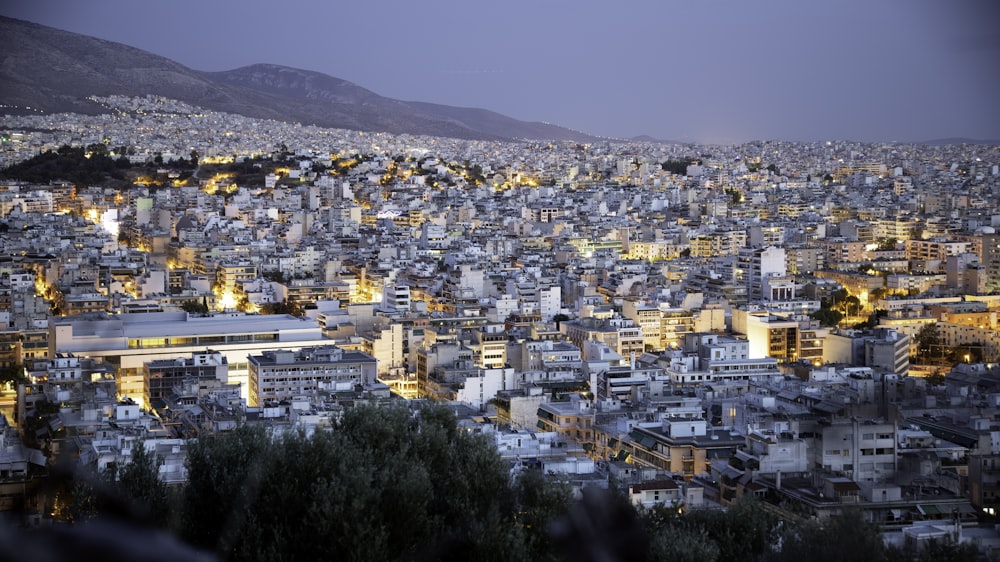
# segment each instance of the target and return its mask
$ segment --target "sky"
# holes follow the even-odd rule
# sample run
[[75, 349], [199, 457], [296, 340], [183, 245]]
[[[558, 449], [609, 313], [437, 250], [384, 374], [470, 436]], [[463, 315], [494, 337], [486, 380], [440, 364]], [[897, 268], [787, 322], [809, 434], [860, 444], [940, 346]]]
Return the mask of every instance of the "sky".
[[1000, 139], [1000, 2], [993, 0], [620, 0], [615, 2], [584, 0], [367, 0], [358, 3], [333, 0], [175, 0], [154, 3], [139, 0], [16, 0], [0, 3], [0, 14], [126, 44], [166, 57], [198, 71], [220, 71], [257, 63], [271, 63], [327, 73], [391, 98], [489, 109], [525, 121], [543, 121], [602, 136], [628, 138], [640, 135], [685, 142], [734, 143], [756, 140], [838, 140], [915, 142], [943, 138]]

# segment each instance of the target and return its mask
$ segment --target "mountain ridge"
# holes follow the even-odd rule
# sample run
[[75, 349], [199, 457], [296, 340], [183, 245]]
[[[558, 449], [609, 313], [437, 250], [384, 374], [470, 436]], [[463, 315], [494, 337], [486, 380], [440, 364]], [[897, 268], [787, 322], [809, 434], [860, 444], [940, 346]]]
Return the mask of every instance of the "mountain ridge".
[[0, 103], [15, 106], [30, 107], [50, 113], [67, 112], [94, 114], [106, 112], [105, 108], [85, 98], [94, 95], [162, 96], [211, 110], [332, 128], [481, 140], [567, 140], [590, 143], [599, 137], [546, 123], [521, 121], [486, 109], [397, 100], [382, 96], [355, 83], [319, 72], [280, 65], [261, 63], [223, 71], [198, 71], [171, 60], [131, 46], [53, 28], [0, 15], [0, 30], [9, 48], [0, 54]]

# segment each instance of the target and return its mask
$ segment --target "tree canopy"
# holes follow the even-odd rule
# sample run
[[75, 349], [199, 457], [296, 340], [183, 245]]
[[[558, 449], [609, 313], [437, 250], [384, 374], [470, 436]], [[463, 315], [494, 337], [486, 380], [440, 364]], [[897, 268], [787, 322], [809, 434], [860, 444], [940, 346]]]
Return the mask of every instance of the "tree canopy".
[[[501, 459], [490, 439], [460, 429], [453, 413], [445, 406], [427, 405], [415, 410], [401, 404], [383, 408], [363, 405], [347, 410], [329, 431], [273, 433], [264, 426], [243, 426], [188, 443], [188, 483], [169, 490], [157, 477], [160, 458], [137, 445], [131, 461], [99, 477], [66, 484], [55, 510], [64, 520], [85, 524], [109, 518], [100, 495], [114, 495], [126, 509], [117, 511], [131, 526], [138, 517], [151, 529], [169, 530], [168, 548], [214, 554], [219, 560], [615, 560], [726, 561], [882, 561], [971, 559], [975, 548], [943, 542], [923, 551], [885, 547], [877, 528], [854, 510], [819, 521], [781, 520], [754, 497], [748, 495], [726, 509], [683, 509], [663, 504], [637, 509], [614, 481], [609, 491], [586, 487], [576, 500], [568, 484], [532, 468], [514, 467]], [[135, 530], [122, 523], [120, 546], [112, 536], [103, 539], [100, 552], [135, 550]]]

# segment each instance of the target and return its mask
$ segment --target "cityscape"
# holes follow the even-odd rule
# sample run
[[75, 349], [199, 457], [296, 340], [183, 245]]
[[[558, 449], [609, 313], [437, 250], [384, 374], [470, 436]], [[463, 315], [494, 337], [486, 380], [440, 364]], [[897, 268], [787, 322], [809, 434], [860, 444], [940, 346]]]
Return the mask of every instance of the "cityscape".
[[[337, 552], [346, 559], [621, 559], [784, 560], [799, 555], [850, 517], [884, 560], [994, 559], [1000, 544], [1000, 145], [967, 141], [931, 143], [777, 140], [706, 144], [598, 137], [586, 140], [476, 139], [323, 127], [216, 111], [164, 96], [88, 95], [102, 113], [51, 113], [9, 103], [0, 108], [0, 401], [4, 446], [0, 456], [0, 508], [22, 529], [78, 528], [88, 509], [78, 488], [59, 486], [60, 478], [87, 473], [92, 482], [126, 482], [145, 466], [161, 488], [192, 505], [214, 454], [240, 475], [247, 465], [320, 465], [321, 451], [353, 443], [343, 457], [369, 470], [369, 480], [319, 474], [285, 489], [261, 475], [253, 485], [277, 507], [334, 482], [348, 493], [381, 486], [405, 499], [438, 506], [439, 494], [463, 497], [468, 510], [383, 525], [371, 551], [344, 541], [305, 548], [223, 529], [204, 540], [193, 538], [220, 507], [202, 508], [203, 522], [170, 523], [171, 507], [129, 490], [190, 544], [231, 559]], [[548, 480], [566, 495], [562, 509], [630, 509], [620, 520], [654, 529], [650, 546], [634, 557], [625, 546], [613, 558], [575, 554], [558, 531], [561, 511], [545, 512], [525, 498]], [[770, 530], [803, 529], [760, 544], [687, 531], [655, 517], [694, 521], [770, 521]], [[506, 487], [516, 491], [518, 532], [534, 538], [505, 553], [488, 529]], [[490, 540], [422, 543], [440, 526], [466, 517], [484, 526], [464, 531]], [[469, 472], [442, 483], [415, 459], [443, 443], [458, 451], [437, 467]], [[625, 530], [600, 527], [593, 548], [643, 544]], [[168, 559], [204, 558], [176, 544]], [[233, 499], [218, 521], [249, 506]], [[239, 450], [211, 449], [213, 443], [239, 443]]]

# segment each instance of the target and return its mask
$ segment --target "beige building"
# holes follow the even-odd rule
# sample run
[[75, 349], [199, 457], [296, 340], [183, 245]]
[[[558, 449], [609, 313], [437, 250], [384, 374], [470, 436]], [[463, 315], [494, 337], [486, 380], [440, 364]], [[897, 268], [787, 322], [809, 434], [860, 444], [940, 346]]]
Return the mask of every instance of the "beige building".
[[580, 349], [584, 349], [584, 341], [593, 340], [601, 342], [623, 357], [628, 358], [633, 354], [638, 355], [642, 354], [644, 350], [644, 340], [641, 327], [630, 319], [617, 316], [611, 318], [603, 319], [588, 317], [570, 321], [565, 321], [560, 324], [560, 331], [575, 345]]

